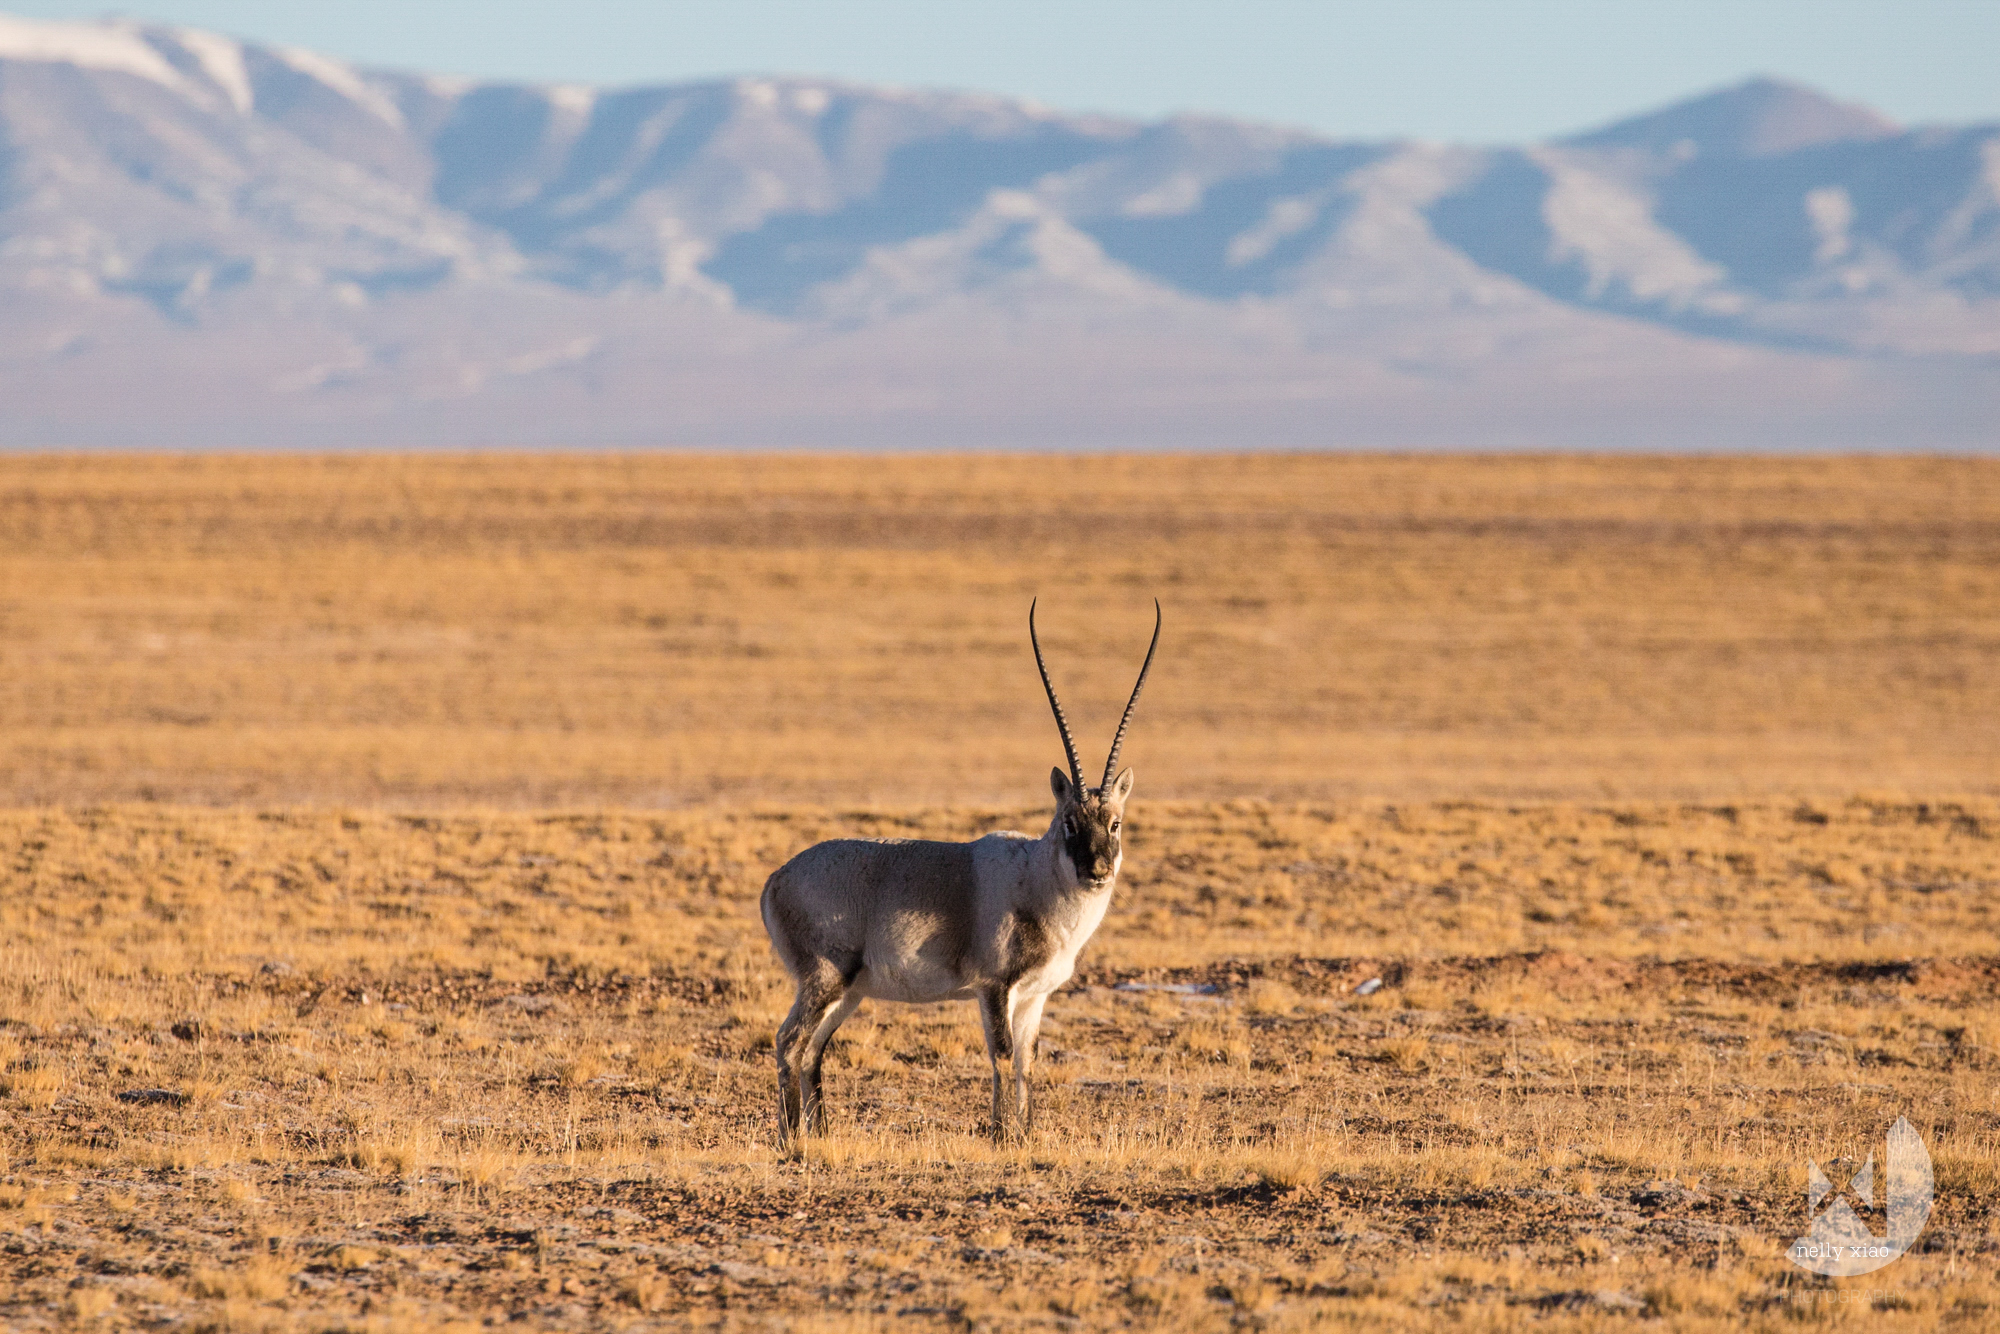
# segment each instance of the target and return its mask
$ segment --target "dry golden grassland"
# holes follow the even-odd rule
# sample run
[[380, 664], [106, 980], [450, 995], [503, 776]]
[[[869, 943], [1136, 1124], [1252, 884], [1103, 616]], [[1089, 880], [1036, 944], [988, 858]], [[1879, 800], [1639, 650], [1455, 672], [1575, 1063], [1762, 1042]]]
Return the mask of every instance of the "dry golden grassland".
[[[1924, 460], [1147, 459], [798, 460], [577, 457], [0, 460], [0, 902], [0, 1325], [237, 1330], [610, 1329], [1987, 1329], [2000, 1322], [2000, 801], [1993, 642], [2000, 597], [2000, 465]], [[763, 876], [797, 848], [835, 833], [956, 837], [1046, 823], [1045, 773], [1060, 756], [1020, 624], [1032, 593], [1090, 765], [1129, 686], [1159, 593], [1168, 629], [1127, 753], [1139, 774], [1117, 904], [1043, 1030], [1037, 1136], [1004, 1149], [985, 1138], [986, 1067], [971, 1006], [864, 1008], [829, 1055], [833, 1132], [799, 1159], [777, 1151], [769, 1039], [790, 997], [754, 912]], [[1817, 1279], [1781, 1253], [1806, 1227], [1807, 1160], [1850, 1174], [1901, 1113], [1927, 1137], [1938, 1205], [1914, 1253], [1861, 1280]]]
[[1160, 596], [1167, 630], [1132, 751], [1143, 798], [1665, 798], [1989, 792], [2000, 769], [2000, 466], [1982, 461], [1255, 457], [822, 459], [585, 456], [56, 458], [0, 460], [0, 801], [170, 800], [541, 807], [797, 800], [921, 806], [1019, 803], [1043, 794], [1052, 734], [1024, 641], [1027, 601], [1039, 593], [1052, 667], [1095, 754], [1124, 700]]
[[[1338, 808], [1153, 802], [1134, 814], [1121, 896], [1077, 985], [1050, 1006], [1038, 1138], [1010, 1151], [982, 1138], [985, 1063], [970, 1006], [864, 1009], [830, 1058], [834, 1134], [799, 1162], [774, 1151], [769, 1036], [789, 997], [754, 916], [760, 874], [800, 844], [836, 831], [951, 836], [1034, 818], [1033, 810], [887, 816], [706, 811], [578, 816], [216, 812], [173, 807], [15, 813], [0, 826], [12, 854], [0, 1012], [7, 1117], [0, 1210], [6, 1316], [24, 1328], [74, 1317], [247, 1329], [420, 1328], [500, 1318], [555, 1329], [822, 1322], [831, 1327], [1420, 1327], [1443, 1321], [1571, 1328], [1657, 1317], [1673, 1328], [1989, 1324], [2000, 1312], [1994, 1277], [2000, 962], [1967, 954], [1990, 940], [2000, 802], [1935, 807], [1858, 801], [1836, 805]], [[1897, 1113], [1918, 1123], [1936, 1155], [1939, 1205], [1918, 1252], [1864, 1281], [1812, 1279], [1778, 1253], [1806, 1229], [1805, 1162], [1858, 1159]], [[1137, 980], [1203, 990], [1119, 990]]]

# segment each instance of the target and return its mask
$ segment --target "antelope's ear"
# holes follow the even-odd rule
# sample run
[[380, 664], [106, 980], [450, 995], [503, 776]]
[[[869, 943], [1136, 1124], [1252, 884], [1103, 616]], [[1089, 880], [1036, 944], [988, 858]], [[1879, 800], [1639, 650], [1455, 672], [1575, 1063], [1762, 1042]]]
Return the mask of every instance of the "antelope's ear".
[[1118, 774], [1112, 785], [1110, 795], [1115, 802], [1121, 804], [1127, 799], [1132, 788], [1134, 780], [1134, 774], [1131, 768], [1127, 767]]
[[1069, 798], [1072, 791], [1072, 786], [1068, 777], [1060, 768], [1052, 768], [1050, 782], [1052, 793], [1059, 804], [1066, 802]]

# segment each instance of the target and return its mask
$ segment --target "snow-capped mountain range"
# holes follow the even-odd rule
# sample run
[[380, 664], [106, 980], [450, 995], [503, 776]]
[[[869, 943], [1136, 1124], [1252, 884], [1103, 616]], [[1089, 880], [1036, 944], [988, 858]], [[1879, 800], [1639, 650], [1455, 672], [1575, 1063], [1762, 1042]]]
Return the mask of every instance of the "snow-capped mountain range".
[[1193, 116], [1152, 123], [1065, 114], [1002, 98], [773, 78], [625, 89], [480, 83], [354, 68], [326, 57], [184, 29], [0, 19], [0, 443], [11, 445], [651, 444], [882, 447], [1025, 446], [1992, 447], [2000, 436], [2000, 126], [1906, 128], [1808, 89], [1762, 79], [1572, 138], [1514, 149], [1338, 140], [1281, 128]]

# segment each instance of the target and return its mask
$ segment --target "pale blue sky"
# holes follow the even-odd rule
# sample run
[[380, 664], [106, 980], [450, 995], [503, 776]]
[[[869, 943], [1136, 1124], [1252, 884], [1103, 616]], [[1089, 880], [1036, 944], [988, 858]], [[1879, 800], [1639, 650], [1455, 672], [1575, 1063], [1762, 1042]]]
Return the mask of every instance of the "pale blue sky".
[[[360, 63], [495, 78], [626, 84], [748, 73], [803, 73], [862, 81], [981, 90], [1032, 98], [1055, 107], [1152, 117], [1183, 109], [1291, 123], [1342, 136], [1410, 135], [1478, 143], [1558, 135], [1760, 73], [1795, 79], [1909, 122], [2000, 120], [2000, 0], [1400, 0], [1396, 3], [1303, 3], [1298, 0], [1028, 0], [1013, 4], [926, 0], [730, 0], [726, 3], [625, 0], [136, 0], [119, 13], [318, 49]], [[102, 0], [0, 0], [0, 11], [35, 17], [88, 18], [108, 12]]]

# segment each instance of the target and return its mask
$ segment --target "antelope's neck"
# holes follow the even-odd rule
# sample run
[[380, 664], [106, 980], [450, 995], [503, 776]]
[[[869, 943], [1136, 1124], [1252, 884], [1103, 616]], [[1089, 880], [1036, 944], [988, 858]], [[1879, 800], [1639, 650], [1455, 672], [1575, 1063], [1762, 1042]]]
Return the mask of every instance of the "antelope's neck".
[[1044, 911], [1060, 911], [1077, 908], [1094, 900], [1108, 899], [1114, 890], [1118, 872], [1115, 867], [1112, 875], [1103, 881], [1094, 883], [1082, 880], [1074, 874], [1074, 868], [1066, 859], [1059, 825], [1053, 825], [1041, 841], [1038, 856], [1041, 863], [1027, 888], [1041, 901], [1035, 906]]

